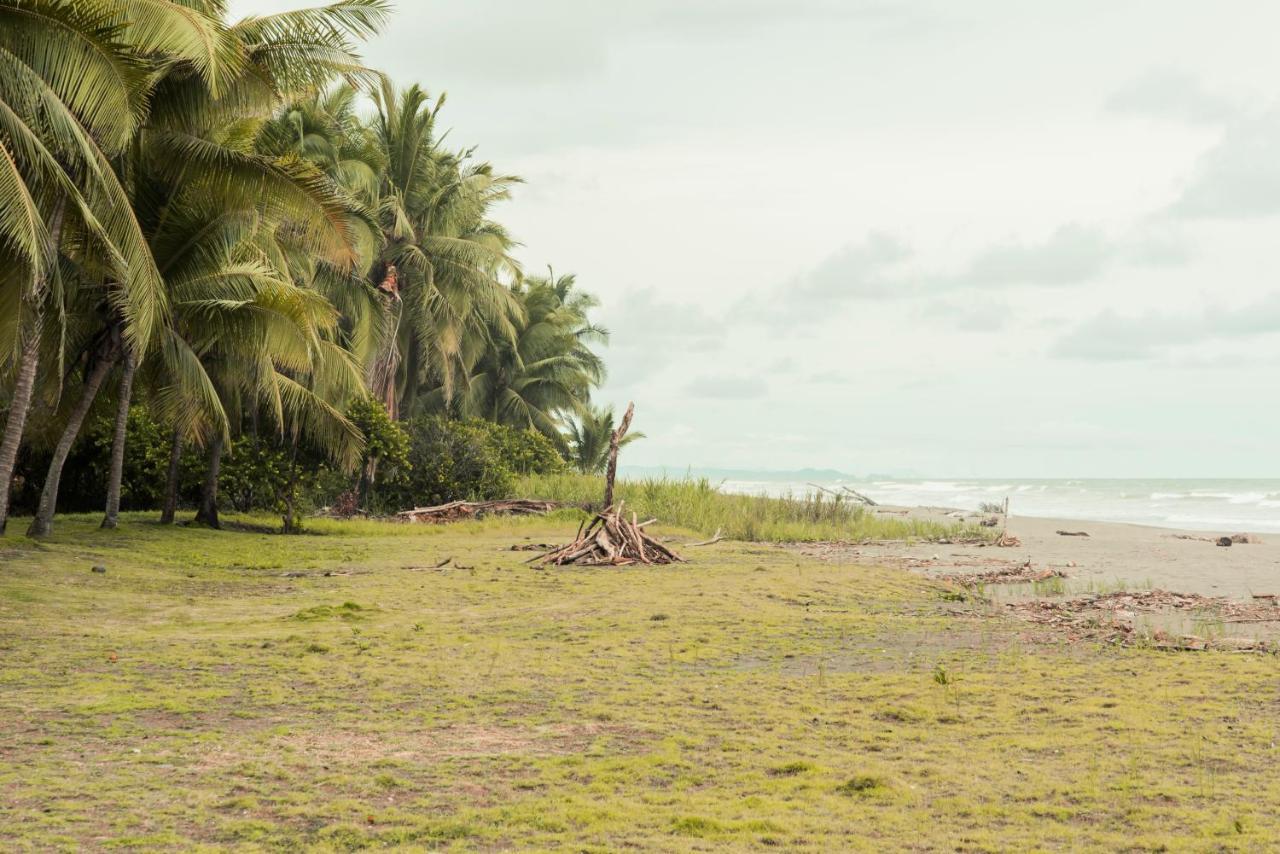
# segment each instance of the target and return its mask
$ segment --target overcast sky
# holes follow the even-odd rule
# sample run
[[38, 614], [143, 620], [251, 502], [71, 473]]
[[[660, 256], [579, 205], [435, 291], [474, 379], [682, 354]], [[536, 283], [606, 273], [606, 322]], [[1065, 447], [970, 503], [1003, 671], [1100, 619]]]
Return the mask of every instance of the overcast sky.
[[[448, 93], [449, 138], [529, 182], [499, 215], [521, 241], [525, 268], [571, 272], [602, 300], [601, 318], [613, 333], [604, 401], [637, 404], [636, 426], [649, 436], [626, 452], [628, 463], [756, 468], [818, 467], [940, 476], [1279, 476], [1277, 381], [1280, 376], [1280, 55], [1274, 47], [1280, 4], [1239, 0], [1225, 7], [1194, 0], [856, 2], [852, 0], [490, 0], [402, 3], [392, 26], [365, 54], [398, 81]], [[237, 13], [307, 5], [289, 0], [238, 0]]]

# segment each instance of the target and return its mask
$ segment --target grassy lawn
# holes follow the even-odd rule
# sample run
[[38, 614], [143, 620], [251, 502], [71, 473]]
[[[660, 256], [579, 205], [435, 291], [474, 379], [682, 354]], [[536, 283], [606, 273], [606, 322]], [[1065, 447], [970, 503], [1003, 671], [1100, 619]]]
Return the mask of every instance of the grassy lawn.
[[1260, 850], [1280, 839], [1277, 731], [1280, 727], [1280, 671], [1274, 658], [1226, 653], [1176, 653], [1059, 644], [950, 600], [944, 589], [902, 571], [815, 562], [778, 547], [728, 542], [689, 551], [691, 564], [664, 568], [535, 570], [510, 546], [571, 538], [577, 516], [472, 524], [444, 528], [314, 522], [308, 537], [164, 528], [131, 516], [117, 532], [96, 531], [97, 517], [59, 519], [56, 537], [39, 545], [11, 534], [0, 547], [0, 849], [354, 849], [369, 846], [458, 849], [663, 850]]

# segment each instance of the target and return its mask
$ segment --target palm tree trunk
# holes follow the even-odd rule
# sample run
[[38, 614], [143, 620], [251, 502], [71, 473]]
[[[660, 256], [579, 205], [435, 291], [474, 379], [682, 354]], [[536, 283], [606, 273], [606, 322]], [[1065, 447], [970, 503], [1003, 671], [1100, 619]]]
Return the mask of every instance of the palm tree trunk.
[[4, 535], [9, 509], [11, 484], [18, 450], [20, 446], [33, 393], [38, 369], [41, 328], [38, 322], [26, 337], [23, 348], [3, 438], [0, 442], [0, 535]]
[[223, 438], [219, 433], [211, 443], [209, 463], [204, 484], [202, 488], [201, 501], [195, 518], [196, 522], [205, 524], [214, 529], [220, 529], [217, 505], [217, 491], [221, 460], [223, 449]]
[[120, 502], [128, 416], [130, 407], [132, 385], [136, 367], [136, 361], [131, 347], [126, 344], [123, 360], [123, 366], [118, 391], [118, 403], [113, 438], [105, 514], [101, 527], [105, 529], [113, 529], [117, 527]]
[[165, 498], [160, 520], [161, 524], [173, 524], [176, 513], [179, 483], [180, 465], [183, 443], [182, 433], [178, 427], [174, 429], [166, 482]]
[[37, 512], [27, 531], [29, 537], [47, 536], [52, 530], [52, 521], [56, 510], [57, 498], [62, 470], [86, 416], [105, 378], [115, 365], [116, 355], [102, 356], [92, 367], [80, 398], [72, 411], [54, 452], [43, 487]]
[[[38, 281], [34, 282], [29, 302], [34, 309], [32, 322], [24, 337], [22, 353], [5, 427], [3, 438], [0, 442], [0, 537], [5, 533], [9, 508], [12, 479], [17, 454], [21, 444], [38, 371], [43, 319], [42, 307], [47, 281]], [[54, 209], [50, 230], [50, 241], [55, 256], [60, 245], [65, 213], [65, 197], [60, 196]]]
[[302, 528], [296, 517], [296, 484], [297, 458], [299, 442], [299, 435], [296, 431], [293, 436], [290, 463], [289, 476], [284, 497], [285, 511], [283, 517], [283, 533], [288, 534], [300, 533]]

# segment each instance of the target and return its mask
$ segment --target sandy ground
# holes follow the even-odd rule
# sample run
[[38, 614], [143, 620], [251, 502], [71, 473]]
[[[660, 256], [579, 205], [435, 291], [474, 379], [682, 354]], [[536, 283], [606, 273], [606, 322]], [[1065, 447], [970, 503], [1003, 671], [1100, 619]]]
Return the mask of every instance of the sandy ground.
[[[1129, 590], [1161, 589], [1248, 601], [1256, 594], [1280, 594], [1280, 536], [1261, 536], [1261, 542], [1222, 547], [1215, 544], [1218, 533], [1182, 531], [1129, 524], [1062, 520], [1012, 516], [1008, 521], [1007, 532], [1021, 541], [1021, 546], [1003, 548], [972, 545], [924, 543], [912, 546], [900, 544], [851, 546], [849, 557], [881, 564], [902, 564], [930, 574], [972, 573], [1031, 562], [1032, 567], [1061, 570], [1072, 587], [1080, 588], [1092, 582], [1103, 588], [1120, 582]], [[937, 508], [914, 508], [908, 511], [912, 515], [947, 518], [947, 511]], [[1059, 531], [1086, 532], [1088, 536], [1059, 536]], [[881, 512], [902, 512], [902, 508], [885, 508]], [[1222, 531], [1221, 536], [1249, 532]]]

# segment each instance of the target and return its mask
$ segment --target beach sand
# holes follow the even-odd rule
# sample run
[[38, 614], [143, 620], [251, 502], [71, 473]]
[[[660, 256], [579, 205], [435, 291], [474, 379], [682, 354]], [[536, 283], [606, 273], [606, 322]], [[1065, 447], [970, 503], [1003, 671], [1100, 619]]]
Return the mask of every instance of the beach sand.
[[[852, 553], [840, 556], [866, 563], [906, 565], [931, 575], [970, 573], [1031, 563], [1033, 568], [1056, 569], [1065, 574], [1069, 589], [1122, 587], [1131, 590], [1158, 589], [1248, 601], [1259, 594], [1280, 594], [1280, 535], [1261, 535], [1260, 541], [1224, 547], [1215, 544], [1217, 537], [1245, 533], [1241, 531], [1183, 531], [1130, 524], [1023, 517], [1010, 516], [1006, 530], [1022, 544], [1010, 548], [965, 544], [870, 544], [845, 547]], [[955, 516], [940, 508], [878, 508], [879, 512], [904, 514], [955, 521]], [[1086, 532], [1088, 536], [1060, 536], [1059, 531]], [[980, 514], [964, 514], [966, 519], [979, 520]]]

